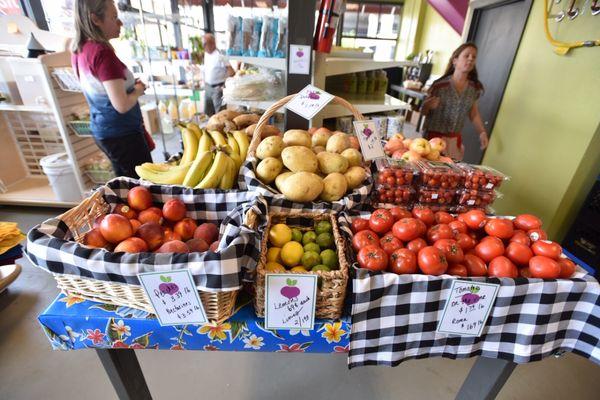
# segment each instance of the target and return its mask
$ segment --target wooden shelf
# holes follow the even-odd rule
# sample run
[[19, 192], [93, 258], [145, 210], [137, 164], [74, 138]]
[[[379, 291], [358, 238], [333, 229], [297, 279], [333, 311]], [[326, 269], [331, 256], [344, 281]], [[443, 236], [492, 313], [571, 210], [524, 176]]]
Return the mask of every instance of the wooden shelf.
[[[374, 100], [372, 101], [360, 99], [353, 100], [351, 99], [347, 99], [360, 113], [365, 114], [403, 109], [408, 109], [410, 108], [409, 104], [386, 94], [384, 100]], [[352, 115], [348, 109], [339, 105], [332, 105], [327, 106], [317, 115], [319, 119], [325, 119]]]
[[337, 57], [327, 57], [325, 63], [325, 76], [330, 76], [365, 71], [382, 69], [394, 67], [409, 66], [419, 65], [417, 63], [408, 61], [377, 61], [370, 59], [347, 58]]
[[7, 187], [6, 193], [0, 193], [0, 204], [13, 205], [42, 206], [47, 207], [68, 208], [76, 206], [78, 202], [62, 202], [57, 199], [46, 177], [30, 177], [21, 180]]
[[287, 59], [283, 58], [278, 58], [256, 57], [234, 56], [227, 56], [227, 59], [232, 60], [238, 61], [258, 66], [280, 70], [285, 71], [287, 67]]

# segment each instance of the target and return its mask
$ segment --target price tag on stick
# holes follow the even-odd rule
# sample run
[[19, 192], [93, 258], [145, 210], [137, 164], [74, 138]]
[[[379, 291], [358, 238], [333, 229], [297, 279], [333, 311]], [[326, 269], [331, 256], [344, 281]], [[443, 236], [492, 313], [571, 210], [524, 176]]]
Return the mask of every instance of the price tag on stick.
[[293, 329], [312, 330], [314, 326], [317, 284], [317, 275], [281, 274], [267, 274], [265, 288], [265, 327], [268, 329], [289, 330]]
[[381, 141], [381, 134], [375, 121], [369, 120], [364, 121], [353, 121], [355, 133], [359, 141], [363, 158], [367, 161], [382, 157], [385, 157], [385, 155]]
[[308, 120], [312, 119], [320, 111], [332, 100], [334, 96], [312, 85], [308, 85], [303, 89], [287, 103], [285, 107], [290, 110]]
[[153, 272], [138, 274], [138, 277], [142, 286], [151, 302], [161, 326], [189, 324], [202, 324], [208, 321], [192, 276], [188, 269], [164, 272]]

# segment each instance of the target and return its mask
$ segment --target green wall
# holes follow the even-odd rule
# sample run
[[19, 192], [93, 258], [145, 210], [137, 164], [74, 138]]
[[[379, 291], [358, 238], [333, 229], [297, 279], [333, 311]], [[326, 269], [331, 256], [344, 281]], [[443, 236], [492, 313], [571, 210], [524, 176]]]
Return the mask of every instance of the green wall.
[[[501, 189], [505, 196], [494, 203], [494, 207], [498, 214], [514, 214], [524, 212], [533, 212], [541, 217], [551, 238], [561, 240], [600, 170], [600, 47], [575, 49], [565, 56], [556, 55], [545, 37], [543, 27], [543, 1], [534, 2], [492, 133], [491, 141], [483, 163], [495, 167], [511, 176], [511, 181], [505, 183]], [[560, 24], [551, 23], [551, 31], [558, 40], [600, 39], [600, 20], [587, 14], [572, 21], [566, 19]]]

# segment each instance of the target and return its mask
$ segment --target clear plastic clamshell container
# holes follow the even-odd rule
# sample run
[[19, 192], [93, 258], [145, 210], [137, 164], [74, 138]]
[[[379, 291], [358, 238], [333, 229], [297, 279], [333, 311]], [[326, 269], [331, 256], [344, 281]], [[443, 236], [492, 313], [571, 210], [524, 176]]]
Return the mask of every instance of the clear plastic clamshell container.
[[491, 191], [501, 186], [502, 182], [509, 179], [509, 177], [493, 168], [482, 165], [476, 165], [464, 163], [460, 163], [456, 165], [465, 172], [465, 181], [464, 186], [466, 189], [470, 189], [484, 191]]
[[450, 189], [457, 189], [463, 186], [464, 182], [464, 172], [454, 164], [431, 161], [424, 160], [416, 161], [416, 165], [420, 168], [420, 185], [424, 187]]

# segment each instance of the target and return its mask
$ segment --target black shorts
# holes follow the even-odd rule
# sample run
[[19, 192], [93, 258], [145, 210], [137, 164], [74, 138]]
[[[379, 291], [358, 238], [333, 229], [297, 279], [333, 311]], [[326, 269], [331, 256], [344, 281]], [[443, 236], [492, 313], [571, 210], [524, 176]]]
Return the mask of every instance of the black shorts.
[[101, 150], [105, 153], [111, 162], [114, 171], [117, 176], [123, 176], [135, 178], [140, 178], [135, 171], [135, 166], [139, 165], [146, 162], [152, 162], [150, 151], [143, 133], [135, 133], [113, 138], [99, 139], [95, 138], [96, 143]]

